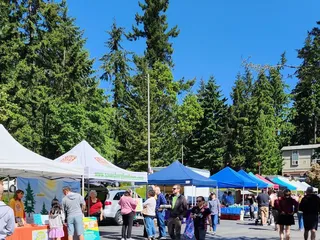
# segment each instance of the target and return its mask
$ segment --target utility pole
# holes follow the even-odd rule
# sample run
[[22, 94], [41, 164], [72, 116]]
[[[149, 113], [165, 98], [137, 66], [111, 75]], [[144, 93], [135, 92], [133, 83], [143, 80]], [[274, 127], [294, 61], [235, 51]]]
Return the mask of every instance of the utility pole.
[[182, 158], [181, 156], [182, 160], [182, 165], [184, 165], [184, 146], [182, 142], [181, 153]]
[[150, 144], [150, 85], [149, 72], [147, 75], [147, 106], [147, 112], [148, 118], [147, 122], [148, 128], [148, 173], [151, 174], [151, 161]]

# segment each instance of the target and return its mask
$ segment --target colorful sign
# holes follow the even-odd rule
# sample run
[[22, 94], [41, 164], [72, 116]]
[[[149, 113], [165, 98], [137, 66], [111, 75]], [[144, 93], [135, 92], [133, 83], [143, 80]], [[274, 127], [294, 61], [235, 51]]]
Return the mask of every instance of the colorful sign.
[[51, 203], [54, 198], [58, 199], [61, 202], [64, 196], [62, 190], [63, 187], [68, 186], [70, 187], [72, 192], [80, 193], [80, 181], [76, 180], [66, 179], [50, 180], [43, 178], [25, 178], [17, 177], [17, 188], [23, 190], [25, 194], [23, 200], [25, 208], [26, 216], [31, 220], [33, 220], [32, 214], [38, 214], [47, 215], [50, 211], [51, 207]]
[[48, 230], [46, 229], [42, 229], [44, 230], [36, 230], [32, 231], [32, 240], [49, 240], [48, 237]]
[[98, 220], [94, 217], [84, 217], [83, 219], [85, 232], [84, 233], [84, 239], [87, 240], [100, 240], [99, 229], [97, 221]]
[[143, 208], [143, 202], [142, 198], [135, 198], [135, 199], [137, 202], [136, 212], [142, 212]]

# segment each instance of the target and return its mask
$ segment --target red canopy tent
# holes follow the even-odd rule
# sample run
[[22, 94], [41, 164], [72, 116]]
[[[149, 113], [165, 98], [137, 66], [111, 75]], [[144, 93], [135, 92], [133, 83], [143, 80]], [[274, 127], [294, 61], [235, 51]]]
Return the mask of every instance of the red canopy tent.
[[272, 182], [266, 179], [258, 174], [255, 174], [255, 176], [256, 176], [263, 181], [268, 184], [272, 184], [274, 189], [277, 190], [279, 189], [279, 185]]

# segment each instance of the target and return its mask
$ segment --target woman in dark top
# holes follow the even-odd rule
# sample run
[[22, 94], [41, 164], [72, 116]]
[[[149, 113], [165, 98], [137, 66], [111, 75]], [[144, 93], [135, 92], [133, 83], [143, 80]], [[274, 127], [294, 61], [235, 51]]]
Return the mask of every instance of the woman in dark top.
[[211, 213], [209, 209], [210, 208], [205, 207], [205, 200], [203, 196], [199, 196], [198, 198], [197, 196], [197, 206], [193, 207], [191, 213], [191, 218], [193, 218], [194, 224], [194, 232], [196, 240], [205, 240], [205, 238], [207, 230], [207, 221], [209, 221], [210, 225], [210, 227], [212, 227], [210, 215]]
[[291, 191], [287, 189], [283, 191], [284, 195], [284, 196], [277, 199], [274, 204], [276, 209], [277, 209], [279, 214], [277, 223], [279, 226], [280, 230], [279, 232], [280, 236], [280, 240], [281, 240], [285, 239], [284, 236], [284, 228], [285, 230], [286, 239], [291, 239], [290, 238], [290, 226], [295, 224], [294, 215], [298, 210], [298, 202], [294, 199], [291, 196]]
[[247, 199], [249, 207], [250, 213], [250, 220], [254, 220], [255, 216], [254, 218], [254, 207], [255, 199], [253, 195], [248, 195]]

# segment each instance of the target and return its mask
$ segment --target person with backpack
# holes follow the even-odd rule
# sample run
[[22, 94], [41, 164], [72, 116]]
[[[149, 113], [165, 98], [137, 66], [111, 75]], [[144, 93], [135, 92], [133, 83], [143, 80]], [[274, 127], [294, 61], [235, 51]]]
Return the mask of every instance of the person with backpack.
[[56, 198], [52, 200], [50, 213], [49, 214], [49, 233], [48, 235], [50, 239], [57, 240], [62, 240], [60, 239], [64, 237], [64, 232], [63, 228], [65, 220], [65, 215], [59, 202]]

